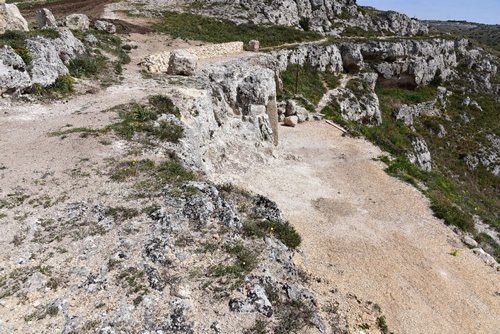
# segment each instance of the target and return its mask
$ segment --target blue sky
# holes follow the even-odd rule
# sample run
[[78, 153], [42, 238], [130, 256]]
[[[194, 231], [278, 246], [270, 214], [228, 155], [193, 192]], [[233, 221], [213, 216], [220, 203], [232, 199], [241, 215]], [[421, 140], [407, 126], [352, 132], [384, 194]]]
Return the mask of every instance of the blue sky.
[[363, 6], [371, 6], [383, 10], [394, 10], [406, 14], [411, 17], [416, 17], [420, 19], [457, 20], [466, 20], [472, 22], [495, 24], [500, 24], [500, 0], [357, 0], [357, 4]]

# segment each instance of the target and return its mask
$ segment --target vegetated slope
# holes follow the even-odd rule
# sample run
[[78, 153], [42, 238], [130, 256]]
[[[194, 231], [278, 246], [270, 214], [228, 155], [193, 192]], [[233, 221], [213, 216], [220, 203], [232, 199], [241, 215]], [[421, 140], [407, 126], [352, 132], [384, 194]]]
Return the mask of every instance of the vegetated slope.
[[500, 54], [500, 25], [491, 25], [462, 21], [426, 21], [432, 29], [431, 32], [442, 32], [465, 37], [477, 42], [493, 50], [497, 55]]

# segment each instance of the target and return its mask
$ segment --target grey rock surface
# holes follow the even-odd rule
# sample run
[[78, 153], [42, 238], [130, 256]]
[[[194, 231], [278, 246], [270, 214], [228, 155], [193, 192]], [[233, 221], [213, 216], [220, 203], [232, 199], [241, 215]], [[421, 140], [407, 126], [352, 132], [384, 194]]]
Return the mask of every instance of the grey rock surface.
[[26, 40], [26, 48], [31, 52], [32, 60], [30, 64], [32, 75], [32, 83], [40, 84], [43, 86], [51, 86], [59, 76], [69, 74], [69, 69], [65, 66], [72, 59], [79, 55], [86, 54], [85, 48], [81, 42], [75, 38], [68, 28], [59, 29], [60, 37], [55, 39], [50, 39], [43, 37], [37, 37]]
[[414, 151], [409, 153], [408, 154], [408, 158], [411, 163], [423, 170], [429, 172], [432, 168], [432, 164], [431, 155], [428, 148], [427, 144], [424, 139], [420, 137], [416, 137], [412, 142], [413, 147]]
[[286, 103], [285, 116], [288, 117], [288, 116], [292, 116], [296, 115], [297, 109], [296, 102], [292, 100], [288, 100]]
[[52, 13], [49, 9], [45, 8], [43, 8], [35, 14], [37, 25], [40, 28], [56, 28], [57, 26], [56, 20]]
[[26, 40], [26, 48], [31, 52], [32, 60], [30, 64], [32, 68], [32, 84], [39, 84], [43, 86], [49, 86], [53, 84], [59, 76], [69, 74], [69, 71], [60, 58], [56, 48], [51, 40], [43, 37], [37, 37], [33, 39]]
[[117, 33], [116, 32], [116, 26], [112, 23], [102, 20], [96, 20], [94, 23], [95, 28], [98, 30], [105, 31], [111, 34]]
[[184, 50], [175, 50], [171, 52], [168, 64], [168, 74], [173, 75], [180, 75], [191, 76], [195, 75], [197, 67], [197, 61], [198, 61], [197, 57]]
[[83, 32], [88, 30], [90, 26], [90, 21], [87, 15], [83, 14], [72, 14], [67, 16], [64, 20], [64, 25], [70, 29], [74, 30], [78, 30]]

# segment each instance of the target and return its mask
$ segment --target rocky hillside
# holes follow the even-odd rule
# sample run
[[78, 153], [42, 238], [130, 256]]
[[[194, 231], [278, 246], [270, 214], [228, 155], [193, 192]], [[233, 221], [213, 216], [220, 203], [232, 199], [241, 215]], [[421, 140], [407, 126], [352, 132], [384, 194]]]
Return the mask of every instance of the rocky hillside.
[[[352, 0], [199, 1], [153, 0], [115, 2], [98, 13], [76, 1], [46, 2], [48, 9], [38, 10], [28, 23], [13, 5], [0, 4], [0, 125], [5, 158], [0, 165], [0, 222], [3, 228], [0, 273], [0, 331], [8, 333], [172, 333], [388, 333], [390, 326], [378, 302], [339, 292], [330, 281], [306, 273], [307, 255], [300, 250], [301, 237], [272, 200], [232, 184], [214, 184], [213, 176], [228, 168], [243, 170], [294, 156], [276, 157], [280, 125], [297, 126], [303, 122], [327, 118], [343, 128], [347, 136], [367, 138], [387, 152], [379, 157], [391, 175], [410, 183], [429, 198], [434, 214], [452, 227], [496, 276], [500, 257], [500, 135], [498, 128], [500, 81], [498, 58], [461, 36], [431, 36], [426, 24], [401, 14], [359, 6]], [[184, 49], [198, 44], [243, 41], [251, 52], [201, 60]], [[168, 50], [168, 73], [150, 73], [138, 67], [143, 57]], [[59, 8], [67, 3], [82, 11], [70, 14]]]

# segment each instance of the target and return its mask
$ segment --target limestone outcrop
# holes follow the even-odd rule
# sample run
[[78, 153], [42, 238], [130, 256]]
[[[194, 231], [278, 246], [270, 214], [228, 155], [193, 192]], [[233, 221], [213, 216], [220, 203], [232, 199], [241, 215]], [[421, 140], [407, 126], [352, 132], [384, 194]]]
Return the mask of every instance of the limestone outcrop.
[[21, 14], [19, 10], [15, 4], [0, 3], [0, 34], [3, 34], [7, 30], [12, 30], [29, 31], [27, 22]]
[[[203, 1], [206, 6], [193, 6], [193, 10], [204, 15], [226, 18], [237, 23], [269, 24], [292, 26], [301, 29], [315, 31], [325, 35], [338, 35], [347, 27], [360, 27], [366, 30], [375, 30], [401, 36], [425, 35], [429, 32], [427, 25], [415, 19], [393, 11], [385, 12], [374, 10], [368, 11], [357, 6], [355, 0], [285, 0], [267, 1], [245, 0], [232, 1], [210, 0]], [[199, 3], [201, 0], [192, 0], [188, 3]], [[179, 1], [170, 1], [170, 3], [179, 3]]]
[[0, 95], [2, 92], [21, 91], [31, 86], [31, 79], [26, 69], [26, 65], [20, 56], [8, 45], [4, 45], [0, 47]]
[[304, 44], [296, 48], [276, 50], [271, 52], [279, 61], [281, 70], [285, 70], [288, 64], [301, 64], [308, 63], [322, 71], [329, 70], [336, 73], [343, 71], [354, 74], [358, 73], [362, 70], [379, 74], [379, 81], [392, 86], [413, 87], [422, 84], [429, 84], [438, 73], [440, 78], [445, 81], [456, 76], [456, 69], [460, 64], [484, 73], [482, 78], [476, 77], [469, 79], [479, 81], [477, 86], [491, 88], [489, 79], [497, 73], [498, 65], [490, 56], [478, 49], [466, 50], [464, 45], [468, 44], [467, 40], [460, 39], [456, 40], [434, 39], [426, 40], [404, 39], [397, 41], [391, 41], [377, 40], [353, 43], [342, 43], [326, 45], [314, 43]]
[[72, 59], [79, 55], [87, 53], [81, 41], [74, 37], [70, 30], [66, 28], [59, 29], [60, 37], [53, 39], [42, 37], [37, 37], [26, 40], [26, 47], [30, 52], [33, 60], [30, 62], [32, 77], [32, 82], [44, 86], [51, 86], [59, 76], [69, 74], [69, 69], [65, 66]]
[[423, 170], [428, 172], [432, 170], [432, 164], [431, 155], [428, 148], [427, 144], [424, 139], [420, 137], [416, 137], [412, 142], [413, 148], [413, 152], [408, 152], [408, 160], [413, 164]]

